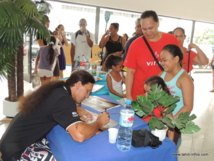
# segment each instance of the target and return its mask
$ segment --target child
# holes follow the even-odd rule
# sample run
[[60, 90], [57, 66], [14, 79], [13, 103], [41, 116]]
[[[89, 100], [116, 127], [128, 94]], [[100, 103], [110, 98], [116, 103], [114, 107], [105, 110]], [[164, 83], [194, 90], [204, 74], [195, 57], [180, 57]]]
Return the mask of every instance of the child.
[[[158, 76], [152, 76], [148, 78], [145, 82], [144, 87], [145, 93], [147, 96], [147, 93], [151, 88], [152, 85], [157, 84], [162, 87], [163, 90], [169, 94], [170, 94], [170, 92], [166, 84], [162, 78]], [[162, 117], [162, 112], [165, 112], [163, 111], [167, 109], [163, 109], [160, 105], [160, 107], [155, 108], [153, 112], [156, 117]], [[174, 137], [174, 133], [173, 130], [168, 130], [167, 135], [169, 139], [173, 141]], [[142, 119], [147, 122], [153, 117], [151, 116], [146, 116], [148, 117], [142, 118]]]
[[[167, 86], [162, 78], [158, 76], [152, 76], [148, 78], [145, 82], [144, 87], [145, 93], [147, 96], [147, 93], [151, 88], [152, 85], [157, 84], [161, 86], [163, 90], [164, 89], [169, 95], [170, 93], [167, 87]], [[154, 111], [153, 111], [156, 117], [162, 117], [163, 108], [159, 107], [157, 108], [155, 108]], [[147, 122], [152, 118], [152, 116], [148, 116], [144, 118], [142, 118], [142, 119]]]
[[38, 73], [39, 76], [42, 84], [43, 85], [51, 81], [51, 77], [53, 76], [52, 66], [57, 55], [57, 53], [54, 49], [53, 47], [56, 42], [56, 38], [52, 36], [51, 36], [49, 45], [48, 46], [44, 46], [40, 48], [39, 53], [36, 59], [35, 68], [35, 73]]
[[[191, 78], [188, 74], [182, 67], [183, 54], [181, 50], [178, 46], [170, 44], [171, 45], [166, 45], [162, 50], [160, 55], [161, 65], [163, 66], [164, 70], [164, 71], [159, 74], [162, 77], [166, 84], [172, 95], [180, 97], [180, 101], [176, 102], [176, 107], [172, 113], [174, 119], [175, 118], [176, 119], [179, 115], [180, 114], [184, 112], [191, 112], [193, 108], [193, 99], [194, 87], [193, 82]], [[180, 137], [181, 139], [181, 134], [179, 130], [175, 128], [174, 132], [174, 136], [173, 141], [177, 144], [177, 148], [178, 148], [181, 142]]]
[[119, 56], [109, 55], [106, 59], [103, 65], [104, 69], [104, 71], [108, 71], [106, 79], [109, 91], [109, 95], [116, 100], [121, 104], [123, 105], [125, 104], [125, 100], [124, 99], [126, 96], [126, 94], [123, 94], [122, 87], [122, 82], [125, 83], [125, 78], [121, 71], [123, 67], [123, 62], [121, 57]]

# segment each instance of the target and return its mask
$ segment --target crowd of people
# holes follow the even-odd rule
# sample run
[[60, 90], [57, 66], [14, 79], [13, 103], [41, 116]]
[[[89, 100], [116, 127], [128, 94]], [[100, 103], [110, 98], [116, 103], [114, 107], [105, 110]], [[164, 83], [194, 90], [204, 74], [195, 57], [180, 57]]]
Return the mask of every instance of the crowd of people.
[[[191, 112], [193, 108], [194, 90], [194, 83], [188, 73], [193, 69], [192, 64], [204, 65], [208, 65], [208, 59], [206, 55], [196, 44], [190, 43], [187, 48], [183, 46], [186, 37], [184, 28], [179, 27], [174, 29], [172, 33], [165, 33], [158, 30], [159, 24], [159, 20], [155, 11], [149, 10], [142, 13], [141, 17], [135, 21], [135, 35], [128, 39], [128, 35], [118, 36], [119, 23], [111, 23], [109, 28], [102, 37], [99, 43], [99, 48], [105, 48], [102, 62], [103, 68], [107, 73], [106, 79], [109, 90], [110, 96], [122, 104], [124, 104], [124, 98], [131, 100], [136, 100], [138, 95], [143, 95], [150, 90], [151, 82], [155, 79], [162, 83], [162, 87], [171, 94], [180, 97], [179, 101], [176, 108], [172, 113], [173, 118], [177, 118], [180, 113], [187, 112]], [[62, 46], [68, 44], [64, 31], [64, 25], [59, 25], [56, 30], [50, 33], [52, 35], [49, 44], [45, 39], [43, 40], [38, 37], [38, 43], [41, 47], [36, 61], [35, 72], [39, 74], [42, 84], [46, 84], [31, 94], [23, 98], [19, 106], [20, 112], [12, 121], [2, 138], [0, 144], [0, 149], [3, 155], [3, 159], [8, 160], [24, 158], [24, 153], [26, 148], [42, 140], [55, 125], [59, 124], [68, 132], [75, 141], [82, 142], [97, 134], [102, 126], [109, 122], [109, 114], [105, 112], [99, 115], [97, 120], [92, 124], [84, 123], [87, 121], [83, 115], [92, 118], [91, 114], [80, 107], [83, 100], [89, 96], [95, 82], [93, 76], [84, 70], [80, 70], [73, 72], [66, 82], [59, 81], [51, 82], [52, 77], [63, 77], [62, 71], [65, 70], [65, 55]], [[85, 56], [91, 57], [91, 49], [94, 43], [94, 34], [87, 30], [87, 21], [82, 18], [79, 22], [80, 29], [72, 35], [71, 42], [71, 53], [72, 66], [77, 56], [81, 56], [84, 52]], [[178, 129], [169, 129], [169, 138], [175, 142], [179, 148], [181, 141], [181, 135]], [[126, 83], [126, 93], [122, 92], [122, 83]], [[49, 19], [46, 20], [46, 26], [49, 27]], [[126, 67], [126, 75], [121, 71]], [[212, 66], [214, 58], [209, 62]], [[194, 48], [196, 52], [191, 51]], [[48, 144], [44, 145], [48, 148]]]

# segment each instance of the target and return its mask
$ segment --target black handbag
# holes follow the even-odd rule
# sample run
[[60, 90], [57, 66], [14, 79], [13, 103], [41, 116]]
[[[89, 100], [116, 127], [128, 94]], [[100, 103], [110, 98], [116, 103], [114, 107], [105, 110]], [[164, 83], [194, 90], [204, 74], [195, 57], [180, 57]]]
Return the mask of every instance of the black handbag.
[[134, 130], [133, 132], [132, 139], [132, 145], [135, 147], [144, 147], [149, 146], [153, 148], [155, 148], [160, 147], [158, 146], [162, 144], [161, 140], [160, 142], [159, 139], [159, 138], [155, 136], [150, 132], [146, 129], [142, 129], [138, 130]]

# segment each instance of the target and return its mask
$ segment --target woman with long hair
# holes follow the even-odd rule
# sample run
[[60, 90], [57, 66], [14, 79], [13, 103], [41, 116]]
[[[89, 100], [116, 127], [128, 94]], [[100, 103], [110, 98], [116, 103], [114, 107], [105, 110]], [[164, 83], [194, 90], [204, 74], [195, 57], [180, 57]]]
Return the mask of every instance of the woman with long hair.
[[58, 57], [59, 65], [60, 74], [59, 78], [63, 78], [63, 70], [67, 69], [66, 68], [66, 60], [64, 52], [63, 47], [62, 47], [64, 45], [68, 46], [68, 42], [66, 38], [66, 34], [64, 30], [64, 26], [61, 24], [57, 26], [56, 30], [58, 33], [58, 37], [61, 43], [62, 46], [61, 46], [60, 49], [60, 53]]

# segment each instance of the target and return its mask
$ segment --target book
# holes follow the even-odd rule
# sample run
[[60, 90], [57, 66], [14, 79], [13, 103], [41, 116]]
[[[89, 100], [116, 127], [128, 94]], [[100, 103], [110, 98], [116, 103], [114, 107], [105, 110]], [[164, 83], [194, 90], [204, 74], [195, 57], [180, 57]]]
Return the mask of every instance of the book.
[[[118, 125], [118, 122], [111, 119], [110, 119], [109, 123], [108, 123], [100, 129], [102, 131], [107, 130], [107, 129], [115, 126]], [[85, 110], [92, 114], [93, 118], [93, 120], [91, 120], [87, 121], [87, 124], [91, 124], [97, 120], [98, 114], [92, 112], [88, 110]]]
[[104, 85], [94, 84], [92, 89], [92, 93], [94, 93], [98, 91], [104, 87]]
[[84, 100], [82, 103], [84, 105], [92, 108], [98, 111], [103, 112], [112, 108], [119, 107], [120, 105], [121, 104], [114, 103], [102, 98], [95, 96], [90, 96], [89, 98]]

